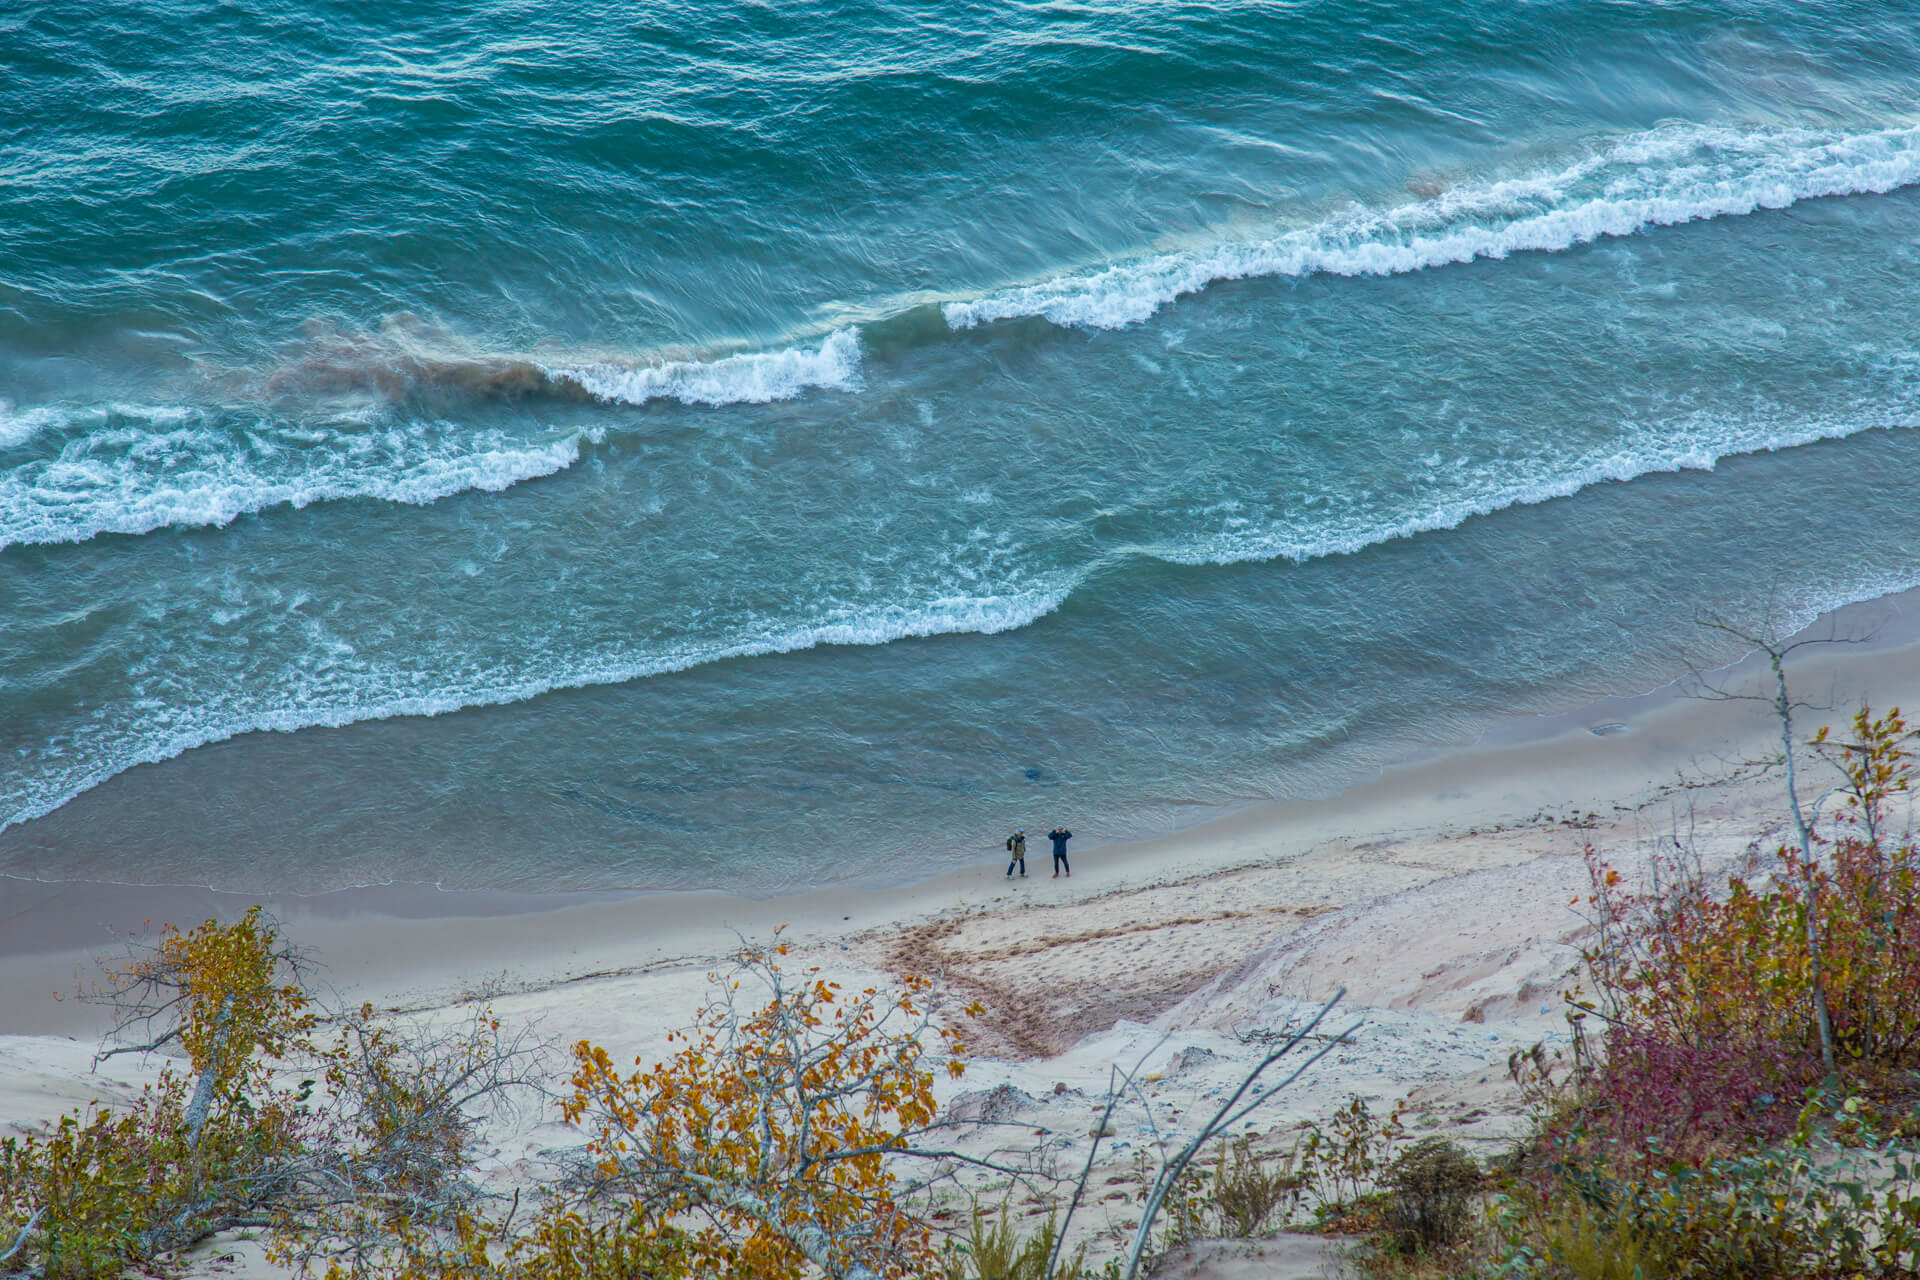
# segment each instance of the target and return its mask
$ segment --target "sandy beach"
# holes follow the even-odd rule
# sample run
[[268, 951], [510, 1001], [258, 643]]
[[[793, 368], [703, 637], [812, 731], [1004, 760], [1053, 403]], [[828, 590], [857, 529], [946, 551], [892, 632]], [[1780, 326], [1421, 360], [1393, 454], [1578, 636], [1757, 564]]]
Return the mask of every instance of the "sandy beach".
[[[836, 889], [759, 901], [715, 893], [583, 898], [561, 902], [395, 889], [271, 901], [288, 934], [311, 949], [342, 996], [409, 1011], [440, 1010], [485, 993], [508, 1020], [533, 1020], [559, 1044], [590, 1037], [621, 1057], [656, 1055], [740, 938], [763, 939], [784, 925], [799, 962], [872, 983], [897, 973], [932, 973], [988, 1011], [969, 1031], [977, 1060], [943, 1095], [959, 1115], [1027, 1123], [1084, 1153], [1088, 1121], [1117, 1063], [1154, 1077], [1147, 1104], [1125, 1114], [1102, 1158], [1116, 1169], [1172, 1133], [1255, 1057], [1254, 1039], [1343, 988], [1355, 1035], [1261, 1114], [1255, 1130], [1273, 1144], [1354, 1093], [1383, 1105], [1407, 1099], [1412, 1125], [1491, 1146], [1517, 1122], [1505, 1075], [1509, 1053], [1565, 1034], [1561, 1006], [1585, 922], [1571, 903], [1586, 884], [1580, 851], [1590, 842], [1624, 866], [1678, 837], [1721, 866], [1776, 842], [1787, 812], [1779, 774], [1756, 766], [1778, 747], [1778, 727], [1764, 703], [1686, 696], [1677, 688], [1592, 704], [1566, 716], [1509, 724], [1474, 747], [1408, 764], [1323, 802], [1250, 808], [1162, 839], [1074, 851], [1072, 878], [1050, 878], [1042, 839], [1033, 841], [1029, 879], [1008, 881], [998, 851], [985, 848], [971, 869], [901, 889]], [[30, 1126], [72, 1106], [137, 1088], [143, 1068], [123, 1058], [92, 1074], [98, 1012], [52, 992], [73, 990], [117, 931], [243, 909], [247, 902], [202, 892], [12, 882], [0, 889], [0, 1125]], [[1824, 619], [1808, 632], [1874, 638], [1801, 650], [1789, 667], [1797, 691], [1836, 710], [1803, 713], [1804, 732], [1841, 719], [1865, 696], [1878, 708], [1920, 701], [1920, 647], [1910, 634], [1915, 600], [1897, 596]], [[494, 1136], [504, 1177], [575, 1136], [542, 1113]], [[1719, 688], [1749, 692], [1766, 673], [1752, 660], [1709, 678]], [[1094, 1233], [1122, 1224], [1131, 1202], [1117, 1197], [1082, 1224]]]

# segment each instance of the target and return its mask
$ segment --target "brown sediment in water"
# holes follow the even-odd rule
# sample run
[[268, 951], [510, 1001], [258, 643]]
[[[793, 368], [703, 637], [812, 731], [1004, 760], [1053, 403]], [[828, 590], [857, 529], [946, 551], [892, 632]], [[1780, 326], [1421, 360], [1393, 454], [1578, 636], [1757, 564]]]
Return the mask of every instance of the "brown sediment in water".
[[512, 401], [542, 397], [587, 401], [593, 397], [575, 382], [549, 373], [540, 363], [520, 356], [490, 354], [474, 350], [471, 343], [453, 332], [407, 313], [396, 313], [373, 329], [357, 329], [325, 321], [310, 322], [285, 360], [261, 381], [269, 396], [305, 395], [370, 396], [395, 402], [407, 402], [434, 396], [453, 396]]

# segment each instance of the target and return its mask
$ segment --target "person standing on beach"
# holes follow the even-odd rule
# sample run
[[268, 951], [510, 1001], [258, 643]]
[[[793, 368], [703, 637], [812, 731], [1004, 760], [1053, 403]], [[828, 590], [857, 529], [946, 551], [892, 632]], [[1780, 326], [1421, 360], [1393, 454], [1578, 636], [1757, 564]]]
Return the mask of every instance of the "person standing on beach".
[[1026, 838], [1023, 830], [1018, 830], [1006, 840], [1006, 847], [1010, 853], [1010, 860], [1007, 872], [1007, 878], [1013, 878], [1015, 865], [1018, 864], [1020, 876], [1024, 878], [1027, 874], [1024, 862], [1026, 847]]
[[1057, 827], [1049, 833], [1049, 838], [1052, 842], [1054, 869], [1054, 878], [1059, 878], [1063, 872], [1070, 878], [1071, 873], [1066, 854], [1067, 841], [1072, 838], [1072, 832], [1062, 827]]

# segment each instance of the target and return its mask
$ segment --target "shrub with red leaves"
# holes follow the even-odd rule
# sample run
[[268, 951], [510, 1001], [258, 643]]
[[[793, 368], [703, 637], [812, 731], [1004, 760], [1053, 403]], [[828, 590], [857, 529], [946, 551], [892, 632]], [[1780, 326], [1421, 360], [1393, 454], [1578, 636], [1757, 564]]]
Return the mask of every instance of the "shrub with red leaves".
[[1779, 1139], [1792, 1130], [1804, 1092], [1819, 1080], [1819, 1063], [1803, 1052], [1765, 1044], [1720, 1042], [1692, 1045], [1623, 1026], [1608, 1034], [1606, 1066], [1594, 1078], [1589, 1104], [1593, 1126], [1613, 1140], [1616, 1152], [1656, 1163], [1695, 1163], [1719, 1150]]

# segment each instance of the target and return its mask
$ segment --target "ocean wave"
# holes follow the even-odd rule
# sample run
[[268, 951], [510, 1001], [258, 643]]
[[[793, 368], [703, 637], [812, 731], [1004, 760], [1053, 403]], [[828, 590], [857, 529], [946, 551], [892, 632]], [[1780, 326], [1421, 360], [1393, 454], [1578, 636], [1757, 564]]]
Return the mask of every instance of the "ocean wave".
[[580, 367], [548, 367], [543, 371], [551, 378], [573, 383], [602, 401], [639, 405], [665, 397], [685, 403], [713, 406], [742, 403], [765, 403], [793, 398], [810, 389], [858, 390], [861, 386], [859, 335], [852, 328], [832, 332], [816, 350], [797, 347], [772, 351], [743, 353], [710, 361], [672, 361], [654, 365], [598, 364]]
[[641, 405], [660, 398], [708, 406], [790, 399], [810, 389], [859, 389], [861, 342], [856, 329], [832, 331], [815, 349], [800, 345], [700, 359], [599, 359], [589, 363], [544, 363], [522, 354], [489, 350], [447, 325], [404, 310], [385, 316], [373, 327], [346, 326], [326, 321], [311, 321], [284, 360], [260, 384], [269, 396], [374, 397], [396, 405], [416, 405], [447, 396], [513, 401], [545, 397]]
[[[435, 668], [453, 677], [420, 692], [417, 671], [367, 671], [355, 677], [355, 697], [281, 687], [269, 707], [233, 711], [194, 703], [168, 709], [178, 719], [157, 724], [150, 715], [131, 731], [102, 730], [106, 740], [71, 739], [57, 755], [80, 763], [33, 781], [17, 776], [0, 828], [43, 815], [129, 767], [171, 758], [194, 748], [254, 731], [292, 731], [409, 716], [437, 716], [476, 707], [517, 703], [563, 689], [619, 684], [727, 660], [769, 656], [831, 645], [880, 646], [907, 639], [950, 634], [992, 635], [1027, 627], [1055, 612], [1090, 580], [1134, 556], [1189, 566], [1280, 560], [1303, 563], [1451, 528], [1507, 509], [1565, 498], [1600, 484], [1688, 470], [1710, 470], [1731, 456], [1796, 448], [1896, 426], [1879, 421], [1824, 419], [1784, 428], [1735, 424], [1704, 414], [1664, 426], [1661, 440], [1579, 458], [1553, 477], [1491, 476], [1478, 490], [1389, 520], [1356, 520], [1311, 530], [1260, 529], [1193, 540], [1184, 544], [1118, 546], [1093, 562], [1059, 569], [1036, 588], [999, 594], [936, 596], [916, 603], [845, 605], [763, 631], [648, 653], [627, 651], [582, 655], [558, 668], [490, 678], [491, 672], [459, 673], [457, 660]], [[1824, 610], [1881, 592], [1835, 592], [1819, 602]]]
[[469, 490], [496, 491], [570, 467], [595, 433], [578, 432], [547, 442], [519, 442], [500, 435], [462, 439], [445, 423], [344, 422], [294, 438], [257, 419], [237, 428], [204, 411], [179, 406], [119, 406], [41, 415], [39, 431], [64, 431], [69, 437], [57, 454], [17, 466], [0, 477], [0, 547], [84, 541], [103, 534], [142, 534], [170, 526], [217, 527], [274, 506], [302, 507], [324, 501], [364, 497], [418, 506]]
[[1827, 419], [1809, 421], [1789, 429], [1763, 429], [1729, 424], [1715, 415], [1699, 414], [1689, 421], [1667, 424], [1660, 437], [1610, 451], [1595, 451], [1554, 462], [1551, 474], [1520, 473], [1494, 477], [1475, 492], [1436, 502], [1415, 513], [1384, 521], [1352, 520], [1306, 532], [1267, 529], [1222, 534], [1188, 546], [1144, 546], [1138, 551], [1164, 562], [1183, 565], [1226, 564], [1287, 560], [1296, 563], [1355, 553], [1393, 541], [1456, 528], [1470, 520], [1516, 508], [1571, 497], [1597, 485], [1689, 471], [1710, 471], [1734, 457], [1792, 449], [1878, 430], [1901, 429], [1885, 420]]
[[308, 352], [269, 378], [268, 390], [375, 392], [402, 407], [375, 405], [309, 422], [282, 422], [243, 407], [206, 408], [177, 405], [43, 406], [20, 412], [0, 403], [0, 447], [39, 443], [44, 453], [0, 475], [0, 546], [83, 541], [102, 534], [141, 534], [167, 527], [220, 527], [267, 508], [357, 498], [421, 505], [467, 491], [494, 492], [566, 469], [579, 459], [584, 443], [604, 438], [604, 425], [545, 441], [519, 439], [495, 430], [474, 435], [451, 423], [408, 415], [405, 398], [424, 389], [513, 397], [569, 387], [604, 401], [638, 405], [664, 397], [690, 404], [762, 403], [791, 398], [813, 388], [856, 389], [861, 385], [859, 336], [851, 329], [831, 333], [818, 347], [748, 353], [712, 360], [547, 369], [516, 361], [397, 355], [364, 339]]
[[[832, 645], [878, 646], [900, 640], [960, 633], [987, 635], [1023, 628], [1060, 607], [1078, 584], [1077, 576], [1049, 587], [997, 596], [944, 596], [913, 605], [885, 605], [869, 609], [847, 608], [786, 629], [657, 654], [614, 654], [567, 669], [496, 683], [472, 681], [447, 685], [431, 693], [396, 692], [416, 685], [418, 672], [384, 673], [388, 689], [372, 688], [352, 703], [305, 696], [296, 688], [276, 692], [274, 709], [204, 716], [200, 705], [177, 708], [189, 721], [129, 742], [114, 744], [75, 742], [75, 755], [93, 758], [93, 763], [25, 787], [26, 794], [7, 799], [12, 812], [0, 814], [0, 830], [52, 812], [83, 792], [136, 765], [163, 761], [198, 747], [257, 731], [291, 732], [409, 716], [438, 716], [470, 708], [516, 703], [565, 689], [617, 684], [732, 659], [768, 656]], [[363, 685], [379, 685], [383, 673], [367, 673]]]
[[[460, 337], [402, 314], [369, 333], [320, 328], [263, 385], [266, 405], [286, 394], [376, 396], [389, 421], [379, 429], [267, 420], [288, 415], [260, 407], [0, 407], [0, 448], [35, 451], [0, 477], [0, 545], [79, 541], [105, 533], [138, 534], [169, 526], [219, 526], [270, 507], [355, 498], [426, 504], [466, 490], [495, 491], [564, 469], [580, 458], [583, 434], [531, 441], [492, 431], [468, 436], [435, 420], [434, 395], [571, 396], [637, 406], [664, 399], [705, 406], [766, 403], [817, 390], [862, 389], [863, 333], [848, 326], [809, 343], [700, 361], [542, 363], [470, 350]], [[1740, 131], [1686, 124], [1619, 139], [1556, 170], [1461, 186], [1387, 209], [1357, 209], [1266, 239], [1165, 254], [941, 305], [944, 326], [964, 328], [1003, 318], [1038, 316], [1060, 325], [1111, 328], [1142, 322], [1171, 300], [1219, 281], [1261, 275], [1385, 275], [1532, 250], [1549, 251], [1658, 226], [1748, 213], [1821, 196], [1887, 191], [1920, 182], [1920, 127], [1823, 136], [1803, 130]], [[116, 421], [144, 420], [138, 440], [115, 434]], [[225, 421], [250, 415], [261, 423], [236, 429]], [[1570, 476], [1553, 487], [1556, 494], [1586, 482]], [[920, 321], [894, 326], [920, 334]]]
[[1821, 197], [1883, 193], [1920, 182], [1920, 128], [1906, 127], [1835, 137], [1792, 128], [1752, 132], [1686, 124], [1615, 140], [1584, 160], [1548, 173], [1461, 185], [1430, 198], [1381, 209], [1355, 208], [1308, 226], [1263, 239], [1155, 255], [1093, 272], [1049, 279], [942, 306], [946, 322], [957, 330], [1004, 319], [1039, 317], [1057, 325], [1111, 330], [1144, 321], [1166, 304], [1218, 282], [1259, 277], [1312, 275], [1384, 276], [1528, 251], [1560, 251], [1601, 238], [1633, 235], [1648, 228], [1751, 213]]

